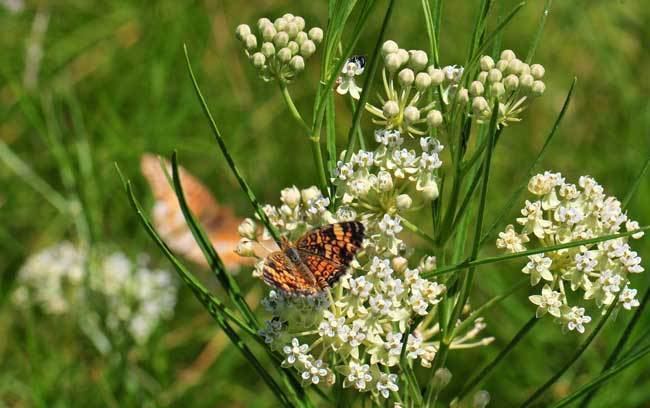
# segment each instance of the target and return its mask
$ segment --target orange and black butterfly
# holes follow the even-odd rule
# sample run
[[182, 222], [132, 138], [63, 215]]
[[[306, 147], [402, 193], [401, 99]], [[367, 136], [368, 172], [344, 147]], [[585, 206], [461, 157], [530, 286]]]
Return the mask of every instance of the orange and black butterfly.
[[[150, 154], [144, 154], [141, 158], [141, 170], [153, 191], [155, 202], [152, 213], [154, 225], [163, 239], [173, 251], [198, 264], [207, 267], [207, 262], [187, 226], [174, 191], [170, 184], [158, 158]], [[179, 168], [179, 174], [188, 205], [195, 216], [204, 229], [215, 249], [228, 269], [234, 269], [243, 264], [249, 264], [250, 260], [239, 256], [234, 252], [239, 241], [238, 227], [242, 220], [235, 216], [232, 209], [219, 205], [206, 187], [196, 178], [183, 168]], [[169, 162], [163, 161], [167, 171], [171, 174], [171, 166]]]
[[263, 278], [266, 283], [290, 295], [312, 296], [319, 293], [335, 284], [338, 280], [347, 270], [351, 262], [361, 247], [364, 236], [364, 225], [360, 222], [353, 221], [327, 225], [310, 231], [304, 235], [293, 244], [283, 239], [280, 251], [270, 253], [264, 261]]

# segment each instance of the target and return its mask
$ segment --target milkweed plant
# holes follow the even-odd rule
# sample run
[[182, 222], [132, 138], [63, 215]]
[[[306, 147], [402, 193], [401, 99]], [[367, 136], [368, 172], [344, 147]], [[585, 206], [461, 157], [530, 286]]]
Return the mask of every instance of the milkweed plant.
[[[633, 276], [644, 271], [632, 240], [641, 238], [646, 229], [628, 215], [625, 206], [639, 182], [634, 183], [622, 202], [587, 174], [575, 180], [553, 171], [538, 171], [537, 165], [558, 128], [572, 96], [574, 82], [544, 144], [503, 209], [489, 209], [498, 215], [490, 225], [486, 221], [488, 188], [494, 188], [490, 175], [497, 146], [545, 93], [545, 67], [533, 59], [551, 5], [547, 2], [529, 48], [518, 53], [502, 44], [501, 34], [523, 6], [519, 5], [495, 22], [490, 1], [482, 1], [464, 61], [441, 61], [439, 46], [442, 1], [421, 1], [426, 35], [418, 49], [402, 48], [399, 38], [387, 39], [386, 32], [396, 8], [392, 0], [383, 11], [377, 1], [361, 1], [331, 1], [325, 30], [292, 13], [237, 26], [234, 31], [244, 57], [266, 86], [277, 86], [300, 133], [312, 149], [315, 179], [313, 186], [287, 186], [273, 203], [261, 204], [237, 167], [202, 94], [186, 51], [190, 76], [217, 143], [254, 210], [240, 226], [239, 256], [257, 258], [251, 275], [258, 280], [263, 274], [267, 249], [286, 239], [293, 242], [315, 227], [353, 220], [363, 222], [365, 232], [362, 247], [340, 280], [312, 296], [299, 296], [268, 287], [259, 315], [244, 299], [236, 277], [230, 276], [187, 205], [174, 154], [171, 179], [188, 224], [228, 297], [222, 300], [208, 291], [169, 250], [142, 212], [128, 182], [126, 186], [146, 228], [186, 282], [283, 406], [356, 406], [433, 407], [442, 404], [477, 407], [499, 406], [499, 396], [479, 387], [539, 319], [553, 319], [565, 335], [586, 336], [573, 358], [521, 405], [532, 405], [581, 355], [613, 312], [627, 313], [640, 307]], [[468, 379], [456, 377], [448, 367], [449, 357], [473, 348], [495, 347], [485, 311], [529, 283], [531, 319], [492, 360]], [[508, 260], [520, 263], [517, 270], [502, 273], [521, 274], [521, 281], [508, 291], [479, 305], [472, 295], [478, 266]], [[315, 93], [310, 122], [293, 102], [290, 88], [296, 84]], [[603, 369], [603, 376], [641, 356], [614, 354], [611, 364]], [[347, 134], [338, 134], [340, 109], [352, 110]], [[576, 390], [567, 398], [574, 400], [594, 391], [606, 377], [597, 377], [592, 386]], [[362, 48], [358, 38], [368, 32], [377, 34], [373, 47]], [[320, 70], [319, 80], [311, 85], [301, 73]], [[377, 12], [384, 17], [378, 30], [366, 23]], [[518, 203], [523, 207], [518, 216], [510, 217]], [[498, 253], [484, 258], [481, 251]]]

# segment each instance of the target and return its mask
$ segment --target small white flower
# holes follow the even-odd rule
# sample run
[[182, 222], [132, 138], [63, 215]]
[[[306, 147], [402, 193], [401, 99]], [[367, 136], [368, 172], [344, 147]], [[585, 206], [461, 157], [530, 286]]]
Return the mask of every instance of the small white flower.
[[629, 288], [626, 286], [621, 293], [619, 297], [619, 302], [623, 304], [623, 306], [627, 311], [637, 307], [641, 304], [636, 297], [638, 290]]
[[588, 323], [592, 320], [590, 316], [585, 316], [585, 308], [574, 306], [563, 316], [566, 321], [566, 325], [567, 329], [571, 331], [575, 330], [580, 333], [584, 333], [585, 329], [584, 324]]
[[529, 296], [529, 300], [538, 307], [535, 315], [539, 318], [548, 312], [550, 314], [556, 317], [560, 317], [561, 313], [560, 309], [563, 304], [562, 301], [562, 293], [552, 290], [549, 285], [545, 285], [542, 290], [542, 294]]
[[343, 96], [349, 92], [352, 97], [357, 100], [359, 99], [362, 88], [357, 85], [355, 81], [355, 77], [360, 75], [363, 73], [365, 66], [365, 58], [361, 56], [355, 56], [348, 59], [343, 66], [340, 77], [338, 79], [338, 86], [335, 91]]
[[307, 354], [309, 347], [306, 343], [301, 345], [297, 338], [292, 338], [290, 345], [284, 346], [283, 348], [283, 352], [286, 356], [282, 364], [283, 366], [288, 367], [293, 366], [299, 362], [302, 363], [308, 359]]
[[526, 250], [524, 244], [530, 240], [526, 234], [518, 234], [515, 230], [513, 225], [508, 225], [504, 232], [499, 233], [499, 237], [497, 240], [497, 247], [500, 248], [506, 249], [510, 252], [520, 252]]
[[550, 258], [544, 256], [543, 252], [542, 254], [529, 255], [529, 261], [526, 266], [522, 270], [522, 272], [530, 275], [531, 281], [531, 285], [537, 285], [542, 278], [547, 281], [553, 281], [553, 276], [550, 270], [552, 262]]

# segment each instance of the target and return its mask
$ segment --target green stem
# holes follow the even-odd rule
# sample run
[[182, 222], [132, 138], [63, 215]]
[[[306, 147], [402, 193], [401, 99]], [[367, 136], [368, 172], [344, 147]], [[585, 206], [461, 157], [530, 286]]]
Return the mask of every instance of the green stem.
[[300, 125], [306, 132], [307, 134], [311, 134], [311, 129], [306, 123], [302, 117], [294, 103], [290, 94], [287, 87], [286, 83], [282, 81], [278, 81], [279, 86], [284, 100], [292, 116]]
[[427, 234], [414, 224], [402, 217], [400, 217], [401, 223], [402, 225], [412, 232], [416, 234], [429, 243], [433, 245], [435, 245], [435, 241], [433, 237], [432, 237]]

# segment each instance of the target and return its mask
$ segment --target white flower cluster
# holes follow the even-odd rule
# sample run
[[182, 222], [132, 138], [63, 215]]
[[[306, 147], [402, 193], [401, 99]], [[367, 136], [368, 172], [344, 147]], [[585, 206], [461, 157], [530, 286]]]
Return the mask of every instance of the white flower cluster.
[[[507, 126], [509, 122], [515, 122], [520, 121], [520, 114], [525, 108], [524, 104], [528, 97], [541, 96], [545, 90], [545, 85], [542, 79], [546, 70], [539, 64], [527, 64], [518, 59], [512, 50], [504, 50], [501, 54], [499, 60], [495, 63], [491, 57], [486, 55], [480, 58], [480, 72], [477, 79], [471, 83], [468, 92], [472, 99], [472, 109], [474, 117], [480, 123], [490, 120], [496, 99], [499, 103], [498, 126]], [[468, 91], [464, 91], [466, 98]]]
[[[271, 347], [282, 352], [285, 356], [284, 365], [296, 369], [305, 383], [331, 385], [341, 376], [343, 387], [351, 387], [361, 392], [371, 392], [375, 398], [387, 398], [393, 393], [399, 391], [398, 376], [400, 363], [411, 364], [417, 361], [424, 367], [430, 367], [439, 345], [440, 332], [435, 311], [446, 290], [445, 285], [421, 278], [421, 274], [436, 269], [435, 257], [425, 255], [414, 268], [404, 256], [407, 247], [399, 235], [402, 230], [399, 217], [387, 214], [370, 216], [359, 207], [359, 214], [350, 209], [343, 211], [345, 220], [357, 217], [364, 220], [367, 232], [362, 251], [352, 265], [351, 269], [330, 292], [311, 297], [289, 296], [273, 289], [262, 302], [271, 316], [260, 334]], [[314, 187], [301, 191], [292, 186], [281, 193], [281, 208], [266, 206], [265, 210], [276, 228], [292, 237], [320, 224], [343, 221], [326, 209], [327, 201]], [[478, 318], [471, 327], [457, 336], [451, 348], [466, 348], [488, 344], [492, 338], [476, 339], [486, 324]], [[243, 239], [254, 240], [255, 227], [249, 219], [242, 224]], [[423, 321], [409, 333], [409, 325], [417, 317]], [[405, 346], [405, 361], [400, 361], [401, 351]]]
[[306, 31], [305, 21], [302, 17], [287, 13], [273, 22], [267, 18], [260, 18], [257, 23], [258, 37], [254, 34], [249, 25], [241, 24], [236, 29], [236, 36], [241, 41], [246, 53], [254, 67], [258, 70], [260, 77], [266, 81], [279, 80], [285, 82], [291, 82], [305, 67], [305, 60], [309, 58], [315, 53], [317, 45], [322, 41], [324, 34], [322, 28], [314, 27]]
[[[543, 281], [542, 294], [530, 296], [530, 301], [536, 305], [538, 318], [547, 313], [555, 317], [564, 329], [584, 332], [584, 324], [591, 322], [591, 317], [585, 314], [585, 308], [568, 304], [567, 289], [580, 293], [584, 300], [592, 300], [598, 309], [602, 309], [616, 302], [628, 310], [640, 305], [636, 298], [637, 290], [630, 288], [629, 275], [643, 272], [641, 259], [628, 243], [628, 239], [624, 237], [589, 245], [585, 245], [529, 256], [529, 262], [521, 271], [529, 275], [533, 286]], [[589, 176], [581, 176], [577, 185], [567, 183], [560, 173], [547, 172], [531, 177], [527, 188], [534, 196], [534, 201], [526, 201], [517, 222], [521, 227], [521, 232], [517, 232], [513, 225], [509, 225], [499, 235], [496, 246], [509, 252], [520, 252], [528, 249], [527, 245], [532, 240], [543, 247], [599, 237], [626, 231], [639, 230], [639, 224], [628, 217], [621, 207], [621, 203], [614, 197], [606, 195], [602, 186]], [[643, 231], [632, 235], [636, 239], [641, 238]]]
[[348, 162], [338, 161], [334, 182], [337, 187], [337, 193], [342, 197], [341, 201], [342, 205], [337, 211], [338, 218], [345, 218], [345, 214], [352, 219], [359, 213], [364, 213], [364, 221], [370, 216], [382, 217], [386, 214], [393, 215], [412, 209], [415, 194], [425, 200], [437, 199], [439, 193], [436, 175], [437, 171], [442, 165], [439, 155], [443, 148], [436, 138], [424, 137], [419, 139], [419, 147], [407, 149], [403, 145], [405, 141], [398, 130], [377, 130], [374, 136], [379, 145], [372, 151], [361, 150], [353, 154]]
[[139, 262], [134, 262], [121, 252], [113, 252], [95, 262], [87, 257], [84, 251], [68, 242], [62, 242], [32, 255], [20, 270], [17, 278], [19, 286], [14, 293], [13, 298], [16, 303], [23, 306], [35, 305], [41, 308], [46, 313], [56, 315], [69, 314], [79, 319], [80, 323], [95, 322], [101, 319], [103, 323], [93, 328], [106, 327], [111, 331], [109, 338], [121, 335], [125, 330], [137, 344], [144, 344], [161, 321], [170, 318], [173, 313], [176, 301], [177, 290], [169, 272], [165, 270], [148, 268], [145, 256], [140, 256]]
[[445, 71], [428, 64], [429, 60], [427, 53], [421, 50], [412, 50], [408, 51], [399, 47], [395, 41], [389, 40], [382, 45], [383, 66], [382, 75], [385, 95], [380, 96], [380, 107], [368, 103], [365, 108], [376, 117], [372, 121], [378, 125], [389, 130], [396, 129], [404, 135], [417, 135], [421, 136], [427, 134], [425, 123], [430, 128], [436, 128], [442, 124], [443, 120], [442, 113], [436, 109], [436, 102], [423, 104], [428, 90], [443, 85], [448, 89], [457, 83], [461, 76], [450, 66]]

